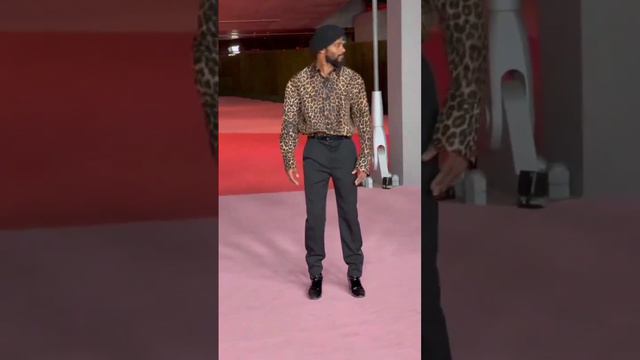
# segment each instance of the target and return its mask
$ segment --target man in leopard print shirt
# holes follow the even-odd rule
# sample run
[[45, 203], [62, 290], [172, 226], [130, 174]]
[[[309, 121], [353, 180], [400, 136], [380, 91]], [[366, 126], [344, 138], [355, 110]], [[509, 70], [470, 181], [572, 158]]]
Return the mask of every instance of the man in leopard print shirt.
[[[322, 262], [325, 257], [324, 232], [326, 213], [326, 201], [329, 179], [333, 179], [338, 207], [339, 227], [344, 261], [348, 266], [347, 274], [352, 296], [363, 297], [365, 292], [360, 281], [363, 264], [362, 241], [357, 209], [357, 186], [363, 182], [369, 171], [372, 149], [372, 133], [369, 109], [364, 82], [361, 76], [344, 65], [345, 43], [344, 30], [336, 26], [326, 25], [317, 29], [310, 43], [311, 50], [316, 56], [315, 62], [298, 73], [288, 82], [285, 92], [284, 117], [280, 139], [280, 146], [287, 175], [295, 185], [299, 185], [299, 176], [296, 165], [295, 152], [299, 134], [307, 135], [308, 140], [304, 150], [303, 163], [307, 216], [305, 228], [306, 260], [311, 281], [308, 293], [311, 299], [320, 298], [322, 290]], [[355, 130], [359, 131], [361, 148], [359, 157], [351, 137]]]
[[[454, 184], [475, 159], [476, 151], [477, 131], [484, 104], [482, 97], [487, 75], [487, 41], [486, 16], [482, 0], [422, 0], [423, 40], [431, 26], [438, 22], [445, 33], [448, 61], [452, 82], [444, 109], [439, 109], [433, 74], [426, 59], [422, 58], [422, 150], [423, 154], [422, 175], [422, 279], [423, 357], [433, 360], [451, 360], [451, 353], [444, 314], [440, 300], [440, 289], [437, 263], [438, 241], [438, 204], [435, 197]], [[439, 154], [445, 155], [440, 168]]]

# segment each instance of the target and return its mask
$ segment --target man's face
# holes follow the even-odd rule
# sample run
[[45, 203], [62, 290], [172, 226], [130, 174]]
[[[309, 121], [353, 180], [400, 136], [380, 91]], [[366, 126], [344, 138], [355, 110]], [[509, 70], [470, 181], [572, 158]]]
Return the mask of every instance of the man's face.
[[325, 49], [325, 60], [336, 68], [338, 68], [344, 65], [345, 54], [346, 50], [344, 46], [346, 42], [344, 38], [340, 38], [333, 43]]

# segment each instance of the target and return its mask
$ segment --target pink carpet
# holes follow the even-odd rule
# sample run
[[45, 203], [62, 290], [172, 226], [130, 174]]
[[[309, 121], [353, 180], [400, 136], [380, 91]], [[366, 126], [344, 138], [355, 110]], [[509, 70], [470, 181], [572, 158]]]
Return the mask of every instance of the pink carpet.
[[[305, 297], [309, 281], [306, 269], [304, 243], [305, 202], [302, 188], [289, 183], [284, 172], [279, 146], [279, 135], [282, 122], [282, 104], [230, 97], [220, 98], [220, 173], [219, 186], [220, 216], [219, 223], [220, 359], [306, 359], [420, 359], [420, 278], [419, 225], [420, 203], [415, 201], [420, 189], [395, 189], [391, 191], [360, 189], [360, 218], [364, 240], [365, 263], [363, 282], [368, 295], [363, 299], [355, 299], [348, 293], [346, 271], [341, 252], [334, 192], [329, 192], [327, 210], [325, 277], [323, 298], [312, 302]], [[299, 167], [306, 138], [301, 137], [297, 152]], [[359, 149], [359, 138], [355, 135], [354, 140]]]
[[365, 261], [363, 279], [367, 295], [364, 299], [352, 298], [347, 289], [346, 268], [341, 254], [334, 192], [329, 192], [327, 218], [323, 297], [317, 301], [308, 300], [305, 295], [308, 284], [303, 236], [305, 216], [304, 194], [299, 192], [220, 197], [219, 240], [219, 298], [220, 358], [225, 360], [270, 359], [340, 360], [363, 359], [420, 359], [420, 253], [419, 225], [420, 204], [416, 201], [420, 189], [403, 188], [387, 191], [376, 189], [360, 189], [360, 220], [363, 233]]
[[[442, 203], [440, 261], [443, 298], [455, 358], [484, 360], [601, 359], [634, 360], [640, 355], [635, 340], [640, 317], [636, 309], [640, 296], [636, 283], [640, 235], [635, 224], [640, 213], [640, 200], [576, 200], [552, 204], [544, 210], [529, 211], [503, 206], [478, 207], [452, 203]], [[304, 218], [303, 198], [301, 192], [221, 197], [220, 202], [220, 359], [336, 359], [420, 359], [420, 297], [417, 189], [400, 189], [388, 191], [361, 189], [361, 220], [364, 232], [365, 270], [363, 282], [369, 294], [363, 299], [354, 299], [347, 293], [339, 244], [333, 195], [328, 200], [326, 282], [323, 300], [311, 301], [304, 297], [307, 283], [302, 233]]]
[[443, 204], [441, 214], [440, 270], [443, 287], [443, 302], [448, 319], [454, 358], [481, 360], [563, 360], [640, 359], [640, 351], [637, 347], [637, 336], [640, 317], [637, 306], [640, 302], [640, 290], [636, 285], [639, 268], [636, 256], [640, 250], [640, 233], [636, 225], [640, 214], [640, 198], [621, 199], [574, 200], [553, 204], [542, 210], [530, 211], [498, 206], [478, 207], [455, 204]]
[[[324, 296], [319, 302], [304, 298], [308, 281], [304, 259], [304, 200], [302, 190], [286, 182], [277, 145], [278, 104], [226, 98], [221, 105], [221, 113], [233, 109], [235, 116], [221, 116], [221, 133], [220, 178], [220, 196], [220, 313], [220, 359], [308, 359], [373, 359], [420, 359], [420, 261], [418, 189], [402, 188], [389, 191], [360, 189], [360, 217], [364, 238], [365, 265], [363, 281], [368, 293], [366, 299], [353, 299], [346, 290], [345, 267], [341, 257], [334, 196], [331, 191], [328, 201]], [[634, 287], [640, 236], [635, 225], [640, 209], [640, 200], [603, 199], [560, 202], [539, 211], [524, 211], [511, 206], [476, 207], [444, 202], [441, 208], [440, 265], [444, 304], [455, 358], [480, 360], [601, 359], [632, 360], [639, 358], [634, 334], [640, 319], [635, 309], [640, 301], [640, 292]]]
[[[223, 99], [221, 113], [231, 104], [236, 116], [221, 116], [221, 133], [220, 194], [244, 194], [220, 197], [220, 359], [400, 359], [420, 359], [420, 259], [418, 190], [401, 188], [388, 191], [360, 189], [360, 217], [364, 238], [365, 264], [363, 282], [369, 295], [364, 299], [353, 299], [346, 290], [345, 266], [341, 258], [333, 193], [328, 199], [324, 299], [314, 302], [304, 298], [308, 281], [304, 259], [304, 199], [301, 190], [286, 182], [277, 145], [278, 105], [239, 99]], [[577, 200], [552, 204], [542, 211], [524, 211], [511, 206], [474, 207], [451, 203], [442, 203], [440, 264], [444, 303], [455, 358], [484, 360], [591, 359], [637, 360], [634, 325], [640, 323], [635, 307], [640, 301], [640, 292], [632, 286], [637, 267], [634, 255], [640, 250], [635, 220], [640, 211], [640, 201], [605, 199], [590, 201]]]

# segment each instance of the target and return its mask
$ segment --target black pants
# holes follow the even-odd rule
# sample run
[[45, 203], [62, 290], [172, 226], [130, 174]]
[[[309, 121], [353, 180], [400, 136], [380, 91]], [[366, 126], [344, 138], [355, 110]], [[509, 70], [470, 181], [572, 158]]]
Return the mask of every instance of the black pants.
[[355, 184], [356, 175], [352, 174], [357, 161], [357, 152], [354, 142], [349, 138], [327, 140], [323, 139], [310, 138], [305, 146], [303, 158], [307, 217], [305, 227], [305, 238], [306, 260], [310, 277], [320, 275], [323, 269], [322, 262], [325, 258], [324, 235], [326, 219], [326, 200], [330, 178], [333, 180], [336, 194], [341, 242], [344, 262], [348, 265], [348, 276], [360, 277], [362, 273], [363, 262], [362, 241], [357, 209], [357, 198], [358, 190]]
[[438, 242], [438, 225], [439, 219], [438, 202], [433, 196], [428, 186], [434, 178], [438, 171], [438, 162], [437, 158], [422, 164], [422, 189], [421, 204], [422, 208], [421, 233], [423, 250], [422, 255], [422, 295], [423, 329], [422, 329], [425, 359], [434, 360], [451, 359], [450, 348], [446, 323], [440, 300], [440, 293], [439, 274], [437, 264]]
[[[451, 355], [446, 323], [440, 300], [440, 293], [439, 274], [437, 264], [438, 242], [439, 233], [438, 228], [439, 219], [438, 204], [430, 189], [431, 183], [439, 171], [437, 157], [427, 162], [422, 162], [421, 223], [422, 253], [422, 305], [423, 319], [422, 323], [423, 351], [423, 359], [434, 360], [440, 360], [451, 359]], [[438, 103], [433, 75], [427, 61], [422, 58], [422, 152], [426, 151], [431, 141], [438, 114]]]

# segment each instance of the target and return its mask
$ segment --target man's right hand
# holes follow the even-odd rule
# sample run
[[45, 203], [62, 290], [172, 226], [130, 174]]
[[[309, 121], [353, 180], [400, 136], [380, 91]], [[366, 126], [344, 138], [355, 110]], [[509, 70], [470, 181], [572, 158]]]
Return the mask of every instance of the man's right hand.
[[298, 182], [299, 177], [299, 173], [298, 173], [297, 169], [291, 169], [287, 171], [287, 176], [288, 174], [289, 179], [293, 184], [298, 185], [299, 185], [299, 180]]

